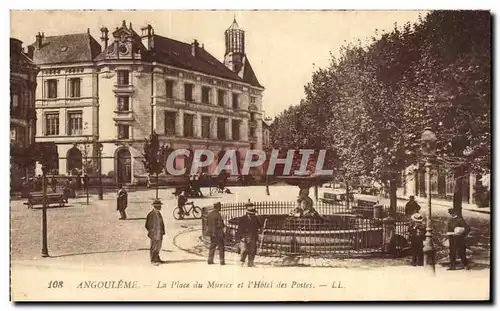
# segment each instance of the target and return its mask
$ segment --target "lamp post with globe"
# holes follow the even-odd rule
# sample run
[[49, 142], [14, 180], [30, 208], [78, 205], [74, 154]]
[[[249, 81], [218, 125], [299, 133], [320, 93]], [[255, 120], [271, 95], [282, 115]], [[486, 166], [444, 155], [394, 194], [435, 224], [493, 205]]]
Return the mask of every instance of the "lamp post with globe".
[[431, 159], [435, 154], [437, 138], [435, 134], [430, 127], [426, 127], [422, 133], [421, 138], [421, 148], [422, 154], [426, 160], [425, 166], [428, 180], [427, 181], [427, 205], [426, 230], [424, 246], [423, 250], [425, 255], [425, 266], [431, 268], [433, 273], [435, 273], [435, 249], [433, 244], [432, 235], [432, 226], [431, 221], [432, 217], [431, 200]]

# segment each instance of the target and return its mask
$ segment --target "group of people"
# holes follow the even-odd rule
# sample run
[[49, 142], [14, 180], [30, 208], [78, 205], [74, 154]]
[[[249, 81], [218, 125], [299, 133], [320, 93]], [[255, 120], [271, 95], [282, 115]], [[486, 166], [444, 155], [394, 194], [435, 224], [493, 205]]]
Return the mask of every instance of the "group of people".
[[[451, 207], [448, 211], [450, 218], [447, 223], [447, 234], [449, 241], [449, 251], [450, 265], [448, 270], [456, 270], [456, 259], [458, 254], [465, 269], [470, 270], [469, 262], [466, 255], [466, 245], [465, 240], [470, 231], [470, 228], [457, 209]], [[414, 266], [423, 266], [424, 262], [424, 256], [423, 247], [426, 231], [426, 227], [422, 215], [419, 213], [421, 208], [415, 200], [415, 196], [410, 196], [410, 200], [405, 207], [405, 213], [410, 219], [409, 229], [410, 250], [412, 258], [411, 263]]]
[[[246, 204], [246, 215], [240, 218], [238, 226], [238, 231], [236, 239], [239, 243], [240, 259], [242, 267], [246, 262], [248, 258], [248, 267], [255, 267], [254, 261], [257, 250], [259, 230], [263, 227], [256, 215], [257, 211], [251, 202]], [[208, 265], [214, 264], [214, 259], [217, 248], [219, 252], [219, 265], [225, 265], [225, 250], [224, 246], [225, 234], [225, 225], [220, 212], [222, 206], [220, 202], [213, 204], [213, 210], [208, 214], [207, 221], [207, 229], [206, 233], [210, 238], [210, 243], [208, 253]], [[162, 203], [157, 200], [153, 204], [153, 208], [148, 214], [146, 219], [145, 228], [147, 231], [147, 235], [150, 240], [150, 260], [153, 265], [158, 265], [164, 262], [159, 255], [161, 249], [163, 237], [165, 234], [165, 225], [161, 213]]]

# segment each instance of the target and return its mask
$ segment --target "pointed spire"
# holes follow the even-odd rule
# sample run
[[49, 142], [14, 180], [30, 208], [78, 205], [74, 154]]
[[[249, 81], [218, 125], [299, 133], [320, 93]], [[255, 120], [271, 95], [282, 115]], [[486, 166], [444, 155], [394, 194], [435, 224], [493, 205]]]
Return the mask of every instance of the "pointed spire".
[[126, 28], [126, 22], [127, 21], [123, 20], [122, 25], [122, 27]]

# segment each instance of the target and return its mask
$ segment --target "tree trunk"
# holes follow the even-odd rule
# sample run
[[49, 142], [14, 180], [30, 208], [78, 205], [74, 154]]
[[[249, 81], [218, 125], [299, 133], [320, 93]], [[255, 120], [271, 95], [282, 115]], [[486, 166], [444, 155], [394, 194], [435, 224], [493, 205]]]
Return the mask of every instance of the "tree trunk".
[[461, 217], [462, 215], [462, 200], [463, 194], [462, 192], [463, 188], [464, 168], [460, 166], [455, 169], [454, 177], [455, 179], [455, 184], [453, 198], [453, 208], [457, 211], [459, 216]]
[[390, 203], [390, 207], [389, 211], [390, 215], [394, 218], [396, 217], [397, 205], [397, 181], [395, 177], [392, 177], [390, 181], [389, 193]]
[[347, 178], [344, 178], [345, 182], [346, 193], [345, 200], [345, 205], [346, 209], [349, 209], [349, 184]]
[[268, 195], [270, 195], [269, 188], [269, 176], [266, 174], [265, 180], [266, 184], [266, 195], [270, 196]]
[[158, 174], [157, 172], [156, 177], [156, 199], [158, 199], [158, 194], [159, 184], [158, 179], [159, 181]]

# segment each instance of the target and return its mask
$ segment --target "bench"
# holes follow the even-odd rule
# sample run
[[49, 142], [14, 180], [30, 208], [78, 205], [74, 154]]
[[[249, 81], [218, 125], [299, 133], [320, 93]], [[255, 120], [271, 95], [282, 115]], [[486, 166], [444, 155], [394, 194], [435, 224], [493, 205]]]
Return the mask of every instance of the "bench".
[[[330, 193], [326, 192], [323, 194], [323, 198], [321, 198], [321, 201], [325, 203], [329, 203], [331, 204], [336, 202], [345, 201], [346, 199], [346, 193]], [[353, 200], [353, 193], [349, 193], [349, 200]]]
[[[57, 204], [61, 207], [64, 207], [67, 201], [65, 197], [62, 193], [49, 193], [51, 194], [46, 194], [46, 203], [48, 207], [51, 204]], [[36, 193], [38, 194], [32, 194], [28, 197], [28, 201], [24, 204], [28, 206], [28, 208], [33, 208], [34, 205], [43, 205], [44, 201], [43, 198], [43, 194], [42, 194]]]

